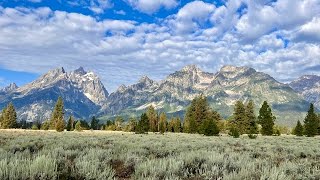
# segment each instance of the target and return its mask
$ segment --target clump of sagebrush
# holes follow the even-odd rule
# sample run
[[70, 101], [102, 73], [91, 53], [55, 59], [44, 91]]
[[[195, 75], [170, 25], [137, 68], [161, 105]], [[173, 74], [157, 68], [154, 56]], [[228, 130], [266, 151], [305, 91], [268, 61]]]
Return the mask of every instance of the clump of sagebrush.
[[284, 135], [279, 137], [268, 137], [262, 136], [253, 141], [248, 138], [235, 139], [228, 136], [212, 137], [195, 134], [173, 133], [167, 133], [163, 135], [151, 133], [143, 135], [131, 133], [104, 132], [94, 133], [89, 132], [83, 133], [60, 133], [49, 131], [15, 131], [0, 131], [0, 179], [110, 179], [318, 179], [320, 167], [319, 163], [320, 152], [318, 151], [320, 144], [317, 138], [296, 137]]

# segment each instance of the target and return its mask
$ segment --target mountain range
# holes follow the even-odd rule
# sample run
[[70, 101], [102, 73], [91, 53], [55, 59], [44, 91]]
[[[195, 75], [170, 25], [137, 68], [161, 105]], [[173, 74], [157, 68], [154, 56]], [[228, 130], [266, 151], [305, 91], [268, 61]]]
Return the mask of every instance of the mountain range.
[[302, 120], [304, 117], [310, 102], [314, 102], [317, 108], [320, 106], [320, 76], [304, 76], [288, 84], [279, 82], [269, 75], [248, 67], [225, 66], [215, 73], [204, 72], [195, 65], [189, 65], [169, 75], [163, 80], [159, 81], [155, 81], [145, 76], [140, 79], [137, 83], [129, 86], [122, 85], [114, 92], [109, 94], [97, 75], [92, 72], [86, 72], [82, 67], [71, 72], [67, 72], [62, 68], [58, 68], [50, 71], [36, 80], [22, 87], [17, 87], [14, 83], [0, 90], [0, 107], [4, 107], [8, 103], [12, 101], [17, 109], [18, 116], [20, 120], [34, 121], [42, 121], [49, 118], [57, 98], [61, 95], [64, 100], [66, 111], [66, 116], [73, 115], [78, 118], [87, 119], [92, 116], [95, 115], [105, 119], [111, 118], [117, 115], [130, 116], [138, 115], [145, 110], [148, 106], [153, 105], [157, 110], [167, 112], [169, 116], [177, 115], [182, 116], [186, 108], [193, 98], [201, 94], [207, 96], [210, 106], [219, 112], [223, 117], [227, 118], [232, 115], [233, 110], [233, 106], [238, 99], [246, 102], [252, 99], [255, 103], [257, 112], [262, 102], [266, 100], [271, 104], [277, 119], [277, 123], [285, 125], [291, 125], [295, 124], [297, 120]]

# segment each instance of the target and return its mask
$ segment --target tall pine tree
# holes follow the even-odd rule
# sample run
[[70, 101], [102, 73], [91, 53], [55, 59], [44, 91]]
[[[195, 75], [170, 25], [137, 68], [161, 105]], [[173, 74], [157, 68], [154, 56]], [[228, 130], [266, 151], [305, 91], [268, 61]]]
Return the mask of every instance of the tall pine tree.
[[3, 109], [0, 116], [0, 128], [3, 128], [3, 125], [5, 113], [6, 111], [6, 107], [4, 108]]
[[256, 116], [254, 110], [254, 103], [251, 99], [246, 106], [245, 109], [245, 113], [246, 121], [248, 124], [248, 126], [246, 131], [248, 131], [245, 133], [252, 134], [257, 134], [258, 132], [258, 127], [256, 121]]
[[57, 124], [59, 121], [59, 128], [60, 130], [64, 121], [64, 105], [62, 97], [59, 97], [57, 101], [51, 117], [50, 122], [50, 129], [57, 129]]
[[148, 107], [146, 114], [148, 118], [149, 124], [149, 129], [150, 127], [149, 131], [153, 132], [157, 132], [158, 130], [158, 120], [157, 113], [152, 105]]
[[183, 128], [185, 133], [195, 133], [197, 132], [197, 128], [195, 118], [195, 113], [196, 99], [193, 99], [190, 106], [188, 107], [185, 115], [184, 124], [184, 128]]
[[296, 127], [294, 129], [294, 134], [297, 136], [303, 136], [304, 129], [303, 128], [302, 123], [301, 125], [300, 121], [298, 121]]
[[131, 132], [135, 132], [135, 131], [137, 127], [137, 121], [134, 117], [130, 117], [130, 118], [127, 125], [127, 131]]
[[248, 120], [248, 118], [246, 118], [246, 113], [244, 103], [243, 105], [242, 101], [237, 101], [235, 105], [234, 112], [233, 117], [234, 115], [234, 122], [235, 128], [237, 128], [240, 134], [242, 134], [247, 133], [247, 129], [249, 125]]
[[217, 136], [219, 135], [219, 131], [220, 131], [217, 125], [217, 119], [215, 119], [215, 116], [211, 116], [206, 120], [205, 121], [203, 127], [204, 125], [204, 135], [209, 136]]
[[90, 127], [90, 129], [94, 130], [98, 130], [99, 128], [99, 122], [94, 115], [91, 120]]
[[314, 110], [314, 106], [311, 102], [306, 118], [305, 116], [304, 124], [304, 128], [305, 132], [304, 134], [309, 137], [313, 137], [313, 136], [317, 135], [318, 122], [318, 118]]
[[173, 132], [177, 133], [181, 132], [181, 121], [179, 117], [175, 118], [174, 119], [173, 128]]
[[143, 134], [148, 133], [149, 127], [149, 122], [148, 117], [146, 113], [143, 113], [141, 116], [140, 121], [138, 123], [136, 130], [136, 134]]
[[318, 121], [317, 132], [318, 135], [320, 135], [320, 114], [319, 113], [317, 117]]
[[74, 131], [74, 120], [73, 116], [70, 116], [68, 120], [68, 122], [66, 128], [67, 131]]
[[12, 128], [16, 128], [17, 126], [17, 116], [14, 105], [12, 104], [14, 103], [9, 103], [9, 104], [5, 109], [3, 116], [2, 123], [2, 128], [7, 129]]
[[159, 132], [162, 134], [167, 131], [166, 130], [167, 119], [166, 115], [163, 111], [160, 115], [159, 126]]
[[192, 100], [191, 104], [187, 109], [187, 111], [185, 115], [184, 130], [184, 132], [191, 133], [203, 133], [203, 124], [208, 118], [209, 112], [210, 114], [210, 109], [209, 105], [205, 96], [201, 95]]
[[274, 123], [275, 119], [276, 119], [274, 115], [273, 117], [272, 111], [270, 107], [267, 102], [268, 101], [264, 101], [262, 106], [259, 111], [258, 121], [261, 126], [262, 126], [261, 133], [262, 135], [266, 135], [268, 136], [273, 135], [273, 131]]

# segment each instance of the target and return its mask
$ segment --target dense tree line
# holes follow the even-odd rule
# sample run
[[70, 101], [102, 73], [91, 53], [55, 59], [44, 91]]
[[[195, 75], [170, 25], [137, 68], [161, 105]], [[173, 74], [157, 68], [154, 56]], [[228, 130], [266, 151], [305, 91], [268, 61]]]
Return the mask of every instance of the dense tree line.
[[[106, 130], [134, 132], [138, 134], [142, 134], [150, 132], [158, 132], [162, 134], [166, 132], [181, 133], [179, 132], [190, 133], [196, 133], [211, 136], [217, 136], [221, 131], [234, 137], [238, 137], [243, 134], [247, 134], [251, 138], [256, 138], [259, 133], [266, 136], [277, 135], [281, 135], [281, 132], [288, 131], [287, 127], [275, 126], [276, 117], [273, 115], [271, 107], [266, 100], [264, 101], [257, 116], [255, 112], [255, 103], [250, 99], [246, 104], [241, 101], [237, 101], [234, 106], [234, 110], [233, 114], [229, 120], [224, 121], [218, 112], [214, 110], [210, 107], [206, 97], [201, 95], [192, 100], [186, 111], [183, 121], [178, 117], [171, 117], [168, 119], [166, 112], [158, 112], [153, 106], [149, 106], [144, 113], [142, 113], [138, 120], [134, 117], [130, 117], [128, 121], [124, 120], [121, 116], [117, 116], [113, 121], [109, 120], [104, 124], [100, 122], [97, 118], [93, 116], [89, 123], [84, 120], [76, 120], [73, 116], [69, 116], [65, 122], [65, 113], [63, 100], [60, 96], [56, 103], [50, 119], [41, 123], [41, 121], [29, 122], [22, 120], [18, 122], [15, 108], [13, 103], [9, 103], [2, 111], [0, 115], [0, 127], [4, 129], [14, 128], [51, 130], [55, 130], [59, 132], [66, 131], [99, 130]], [[301, 121], [298, 121], [296, 126], [291, 133], [300, 136], [304, 136], [312, 137], [320, 134], [320, 115], [317, 115], [313, 104], [311, 104], [302, 125]]]

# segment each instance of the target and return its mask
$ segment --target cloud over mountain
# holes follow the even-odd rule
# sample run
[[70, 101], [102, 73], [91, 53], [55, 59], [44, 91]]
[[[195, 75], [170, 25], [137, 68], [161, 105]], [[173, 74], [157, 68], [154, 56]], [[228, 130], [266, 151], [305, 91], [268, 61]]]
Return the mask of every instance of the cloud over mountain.
[[[197, 64], [207, 71], [217, 71], [223, 64], [247, 65], [272, 75], [281, 81], [287, 81], [304, 74], [319, 73], [313, 69], [319, 64], [320, 49], [318, 27], [320, 16], [320, 2], [316, 0], [280, 0], [276, 1], [264, 0], [255, 1], [243, 0], [239, 1], [235, 0], [210, 2], [206, 1], [189, 1], [185, 3], [172, 0], [147, 1], [143, 0], [129, 0], [123, 1], [120, 7], [119, 2], [97, 0], [87, 1], [88, 5], [84, 6], [78, 5], [74, 11], [67, 8], [58, 9], [43, 1], [40, 8], [17, 3], [6, 7], [6, 1], [0, 4], [0, 67], [11, 70], [29, 72], [40, 74], [50, 69], [62, 65], [69, 69], [73, 69], [81, 65], [93, 70], [100, 75], [108, 90], [113, 91], [121, 84], [129, 84], [135, 82], [142, 74], [148, 74], [154, 79], [162, 79], [167, 74], [188, 64]], [[93, 13], [90, 8], [102, 8]], [[117, 13], [124, 10], [121, 16]], [[128, 6], [123, 10], [124, 4]]]

